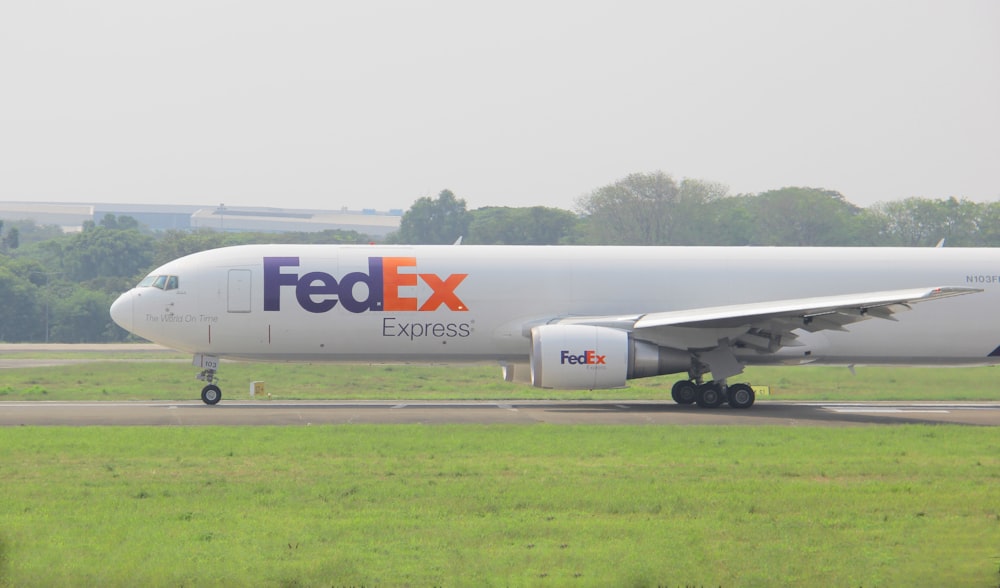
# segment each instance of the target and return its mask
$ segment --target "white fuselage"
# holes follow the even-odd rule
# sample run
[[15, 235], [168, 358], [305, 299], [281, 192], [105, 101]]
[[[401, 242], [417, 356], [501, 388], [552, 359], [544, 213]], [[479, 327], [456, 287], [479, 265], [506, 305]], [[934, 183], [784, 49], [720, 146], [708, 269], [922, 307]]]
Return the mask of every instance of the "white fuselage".
[[[137, 287], [122, 295], [111, 308], [115, 322], [141, 337], [185, 352], [254, 360], [353, 361], [527, 362], [530, 326], [565, 317], [627, 315], [907, 288], [956, 286], [982, 288], [983, 292], [915, 306], [896, 320], [869, 320], [847, 326], [847, 330], [805, 334], [803, 340], [810, 362], [876, 364], [987, 364], [1000, 343], [1000, 250], [947, 248], [581, 247], [256, 245], [206, 251], [172, 261], [151, 273], [176, 277], [176, 288]], [[796, 351], [791, 355], [747, 355], [748, 364], [806, 359]]]

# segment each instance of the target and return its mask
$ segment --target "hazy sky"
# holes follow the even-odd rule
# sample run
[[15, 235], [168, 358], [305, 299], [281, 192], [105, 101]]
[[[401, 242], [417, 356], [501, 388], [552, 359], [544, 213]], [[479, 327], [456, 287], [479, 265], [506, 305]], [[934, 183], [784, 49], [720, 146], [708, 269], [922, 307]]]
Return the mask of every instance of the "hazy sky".
[[143, 202], [337, 208], [408, 208], [415, 199], [449, 188], [473, 208], [488, 205], [573, 207], [576, 198], [631, 173], [656, 171], [728, 184], [731, 193], [756, 192], [791, 185], [832, 188], [859, 205], [914, 196], [1000, 200], [1000, 2], [995, 0], [590, 2], [586, 1], [423, 2], [247, 1], [31, 0], [0, 3], [0, 200]]

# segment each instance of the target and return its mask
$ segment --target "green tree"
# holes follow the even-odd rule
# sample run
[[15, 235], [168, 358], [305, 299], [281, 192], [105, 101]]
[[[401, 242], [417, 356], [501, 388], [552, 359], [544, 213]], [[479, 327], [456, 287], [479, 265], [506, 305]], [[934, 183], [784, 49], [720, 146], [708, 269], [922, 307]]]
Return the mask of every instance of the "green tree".
[[27, 276], [10, 263], [0, 261], [0, 331], [0, 341], [15, 342], [41, 340], [43, 321], [38, 289]]
[[1000, 202], [982, 203], [979, 221], [979, 230], [977, 235], [979, 239], [979, 245], [984, 246], [995, 247], [1000, 246]]
[[710, 215], [710, 219], [706, 222], [706, 228], [703, 232], [707, 239], [696, 244], [709, 245], [720, 245], [743, 246], [750, 245], [753, 241], [757, 232], [752, 204], [755, 196], [751, 195], [737, 195], [719, 198], [706, 207], [706, 212]]
[[734, 235], [728, 233], [734, 229], [725, 227], [720, 224], [723, 219], [721, 203], [728, 195], [728, 187], [722, 184], [703, 180], [691, 179], [683, 179], [679, 187], [679, 197], [673, 209], [674, 220], [669, 243], [673, 245], [707, 245], [740, 244], [741, 236], [738, 232]]
[[191, 231], [169, 230], [162, 234], [156, 242], [154, 261], [154, 265], [158, 266], [173, 260], [190, 254], [223, 246], [225, 234], [211, 229], [202, 227]]
[[932, 246], [943, 238], [942, 229], [944, 224], [943, 211], [934, 200], [923, 198], [911, 198], [904, 200], [878, 203], [868, 209], [877, 224], [882, 243], [886, 245], [901, 246]]
[[29, 220], [4, 221], [0, 220], [0, 225], [6, 226], [8, 231], [17, 230], [18, 236], [18, 246], [21, 247], [40, 242], [61, 238], [64, 234], [59, 226], [53, 225], [48, 225], [40, 226]]
[[939, 203], [944, 210], [944, 224], [942, 228], [942, 238], [949, 244], [955, 246], [978, 246], [986, 244], [981, 240], [983, 223], [986, 210], [985, 206], [966, 199], [959, 199], [951, 197]]
[[51, 325], [50, 339], [70, 343], [103, 342], [116, 339], [125, 334], [119, 329], [112, 329], [113, 325], [108, 310], [114, 298], [108, 294], [80, 287], [75, 289], [68, 295], [54, 301], [51, 311]]
[[7, 234], [3, 237], [3, 247], [7, 250], [13, 250], [18, 248], [20, 243], [20, 235], [18, 227], [12, 227], [7, 230]]
[[139, 230], [140, 226], [137, 220], [133, 217], [125, 215], [117, 216], [108, 212], [100, 222], [99, 226], [109, 229], [118, 230], [128, 230], [132, 229]]
[[69, 278], [83, 281], [101, 277], [131, 277], [149, 268], [154, 254], [152, 237], [145, 235], [134, 229], [124, 230], [111, 229], [101, 226], [96, 226], [71, 237], [69, 246], [64, 252], [63, 264]]
[[468, 229], [468, 237], [464, 242], [472, 244], [543, 245], [557, 244], [564, 241], [573, 231], [578, 221], [576, 215], [569, 211], [559, 209], [538, 206], [529, 208], [485, 207], [472, 211], [472, 220]]
[[400, 229], [389, 237], [390, 242], [413, 244], [451, 244], [461, 237], [467, 235], [472, 216], [467, 210], [465, 200], [456, 198], [450, 190], [443, 190], [436, 199], [425, 197], [418, 199], [402, 217]]
[[949, 198], [936, 200], [916, 197], [898, 201], [879, 203], [868, 209], [878, 225], [879, 232], [885, 244], [903, 246], [931, 246], [944, 239], [946, 244], [956, 246], [989, 246], [998, 244], [995, 238], [997, 213], [990, 204], [979, 204], [966, 199]]
[[855, 220], [861, 209], [850, 203], [838, 192], [822, 189], [799, 187], [787, 187], [762, 193], [752, 199], [750, 206], [754, 218], [755, 232], [750, 243], [756, 245], [806, 246], [841, 246], [855, 243], [858, 225]]
[[4, 221], [0, 218], [0, 251], [6, 252], [18, 248], [20, 243], [20, 235], [19, 230], [16, 226], [8, 227], [5, 235], [4, 232]]
[[157, 266], [190, 254], [215, 248], [249, 244], [280, 243], [325, 244], [363, 244], [373, 241], [370, 237], [355, 231], [335, 230], [327, 230], [315, 232], [292, 232], [279, 234], [255, 232], [238, 232], [222, 233], [210, 228], [201, 227], [190, 231], [169, 230], [159, 235], [155, 243], [155, 253], [153, 265]]
[[578, 200], [578, 209], [587, 216], [591, 234], [591, 242], [598, 244], [624, 244], [649, 245], [688, 244], [712, 241], [711, 227], [706, 224], [711, 219], [705, 206], [726, 194], [725, 186], [697, 180], [683, 180], [680, 185], [669, 175], [661, 171], [650, 173], [634, 173], [613, 184], [600, 188]]

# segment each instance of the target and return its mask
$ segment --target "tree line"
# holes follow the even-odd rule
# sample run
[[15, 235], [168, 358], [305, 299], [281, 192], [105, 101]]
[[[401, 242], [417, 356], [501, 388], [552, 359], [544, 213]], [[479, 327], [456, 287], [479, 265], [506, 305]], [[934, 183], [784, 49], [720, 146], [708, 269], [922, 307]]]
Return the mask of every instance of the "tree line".
[[[758, 245], [781, 246], [933, 246], [943, 239], [947, 246], [1000, 246], [1000, 202], [980, 203], [954, 198], [941, 199], [913, 198], [860, 208], [833, 190], [791, 187], [754, 194], [730, 195], [723, 185], [688, 178], [678, 181], [663, 172], [634, 174], [580, 197], [574, 211], [547, 207], [486, 207], [468, 211], [465, 201], [446, 189], [437, 196], [418, 199], [402, 216], [400, 229], [385, 240], [391, 243], [426, 244], [494, 244], [523, 245]], [[375, 239], [353, 231], [326, 231], [314, 233], [222, 233], [211, 229], [148, 231], [132, 217], [108, 215], [99, 221], [86, 223], [80, 233], [65, 234], [56, 226], [39, 226], [28, 220], [0, 222], [0, 342], [113, 342], [126, 340], [128, 334], [112, 323], [107, 311], [114, 299], [157, 266], [187, 254], [224, 246], [267, 242], [364, 244]]]
[[493, 244], [813, 246], [934, 246], [943, 239], [948, 246], [979, 247], [1000, 246], [1000, 202], [980, 203], [953, 197], [944, 199], [914, 198], [876, 204], [865, 209], [851, 203], [840, 192], [819, 188], [789, 187], [753, 194], [730, 195], [724, 185], [686, 178], [680, 181], [663, 172], [633, 174], [578, 198], [575, 212], [547, 207], [514, 208], [490, 207], [467, 211], [465, 202], [446, 189], [437, 198], [421, 197], [403, 216], [400, 229], [388, 239], [392, 242], [416, 244], [454, 242], [461, 236], [464, 243]]

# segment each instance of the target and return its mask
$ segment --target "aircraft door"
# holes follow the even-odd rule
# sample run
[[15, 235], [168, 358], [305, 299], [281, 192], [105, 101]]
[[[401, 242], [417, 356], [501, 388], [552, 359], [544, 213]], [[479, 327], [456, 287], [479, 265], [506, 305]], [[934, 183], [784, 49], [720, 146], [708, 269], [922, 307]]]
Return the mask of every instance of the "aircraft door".
[[228, 273], [228, 312], [233, 313], [247, 313], [251, 312], [251, 271], [248, 269], [231, 269]]

